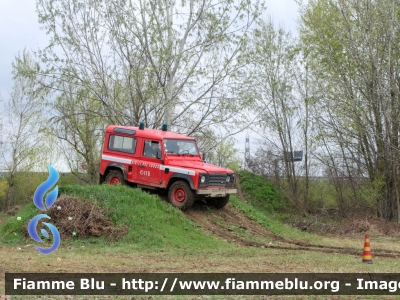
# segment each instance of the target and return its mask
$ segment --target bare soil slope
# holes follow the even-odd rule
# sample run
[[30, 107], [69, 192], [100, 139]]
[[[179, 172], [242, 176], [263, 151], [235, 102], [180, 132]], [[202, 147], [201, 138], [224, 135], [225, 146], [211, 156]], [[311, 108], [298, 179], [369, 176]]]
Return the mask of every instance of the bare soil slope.
[[[229, 204], [222, 209], [216, 209], [208, 206], [201, 202], [197, 202], [192, 208], [185, 213], [187, 217], [196, 223], [207, 233], [212, 234], [226, 241], [232, 242], [242, 246], [248, 246], [292, 250], [303, 250], [316, 251], [328, 253], [345, 253], [353, 255], [360, 255], [360, 249], [347, 248], [347, 247], [317, 245], [294, 240], [290, 240], [277, 235], [250, 218]], [[374, 254], [385, 257], [400, 257], [400, 251], [381, 249], [374, 249]], [[247, 202], [243, 193], [240, 188], [240, 181], [238, 181], [238, 196], [241, 201]]]

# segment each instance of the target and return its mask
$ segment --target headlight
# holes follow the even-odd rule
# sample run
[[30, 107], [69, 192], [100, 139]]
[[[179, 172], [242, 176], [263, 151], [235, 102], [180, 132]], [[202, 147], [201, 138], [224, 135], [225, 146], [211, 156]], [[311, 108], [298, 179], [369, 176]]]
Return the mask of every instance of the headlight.
[[227, 176], [226, 181], [226, 182], [230, 182], [230, 176]]
[[201, 180], [200, 178], [201, 183], [204, 183], [206, 179], [205, 176], [201, 176]]

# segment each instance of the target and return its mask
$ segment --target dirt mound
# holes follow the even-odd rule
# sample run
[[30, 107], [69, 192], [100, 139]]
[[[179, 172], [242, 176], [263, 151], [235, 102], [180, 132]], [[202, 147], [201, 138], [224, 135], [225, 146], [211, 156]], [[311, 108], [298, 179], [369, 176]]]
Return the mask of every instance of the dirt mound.
[[352, 235], [361, 233], [365, 234], [367, 233], [372, 234], [376, 236], [387, 236], [399, 238], [400, 236], [400, 224], [394, 222], [390, 222], [385, 220], [372, 217], [370, 218], [354, 218], [349, 219], [345, 219], [342, 224], [336, 227], [333, 227], [333, 229], [330, 233], [337, 235]]
[[108, 240], [117, 240], [123, 237], [128, 232], [128, 228], [126, 226], [118, 227], [112, 222], [108, 216], [108, 211], [104, 208], [99, 207], [93, 202], [65, 195], [61, 195], [52, 206], [47, 213], [51, 217], [52, 223], [58, 230], [61, 235], [66, 238], [71, 237], [98, 237], [103, 236]]

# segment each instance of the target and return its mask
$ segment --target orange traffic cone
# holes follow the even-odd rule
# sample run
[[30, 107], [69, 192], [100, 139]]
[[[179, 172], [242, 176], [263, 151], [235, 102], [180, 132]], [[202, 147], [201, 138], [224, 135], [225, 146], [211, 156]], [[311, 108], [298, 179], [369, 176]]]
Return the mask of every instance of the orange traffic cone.
[[362, 262], [364, 263], [373, 264], [372, 257], [372, 252], [371, 252], [369, 236], [367, 233], [365, 236], [364, 250], [363, 253], [363, 257]]

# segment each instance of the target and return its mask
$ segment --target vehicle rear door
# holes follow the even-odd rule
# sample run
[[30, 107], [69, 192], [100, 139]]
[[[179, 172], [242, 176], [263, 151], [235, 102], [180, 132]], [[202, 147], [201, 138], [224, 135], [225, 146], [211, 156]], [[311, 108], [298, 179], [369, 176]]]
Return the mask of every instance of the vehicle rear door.
[[103, 155], [103, 159], [107, 159], [116, 164], [123, 164], [127, 173], [128, 181], [135, 181], [137, 173], [137, 165], [133, 164], [132, 162], [135, 157], [137, 143], [137, 139], [131, 135], [119, 133], [120, 134], [110, 134], [108, 145], [108, 151], [109, 151], [107, 155]]

